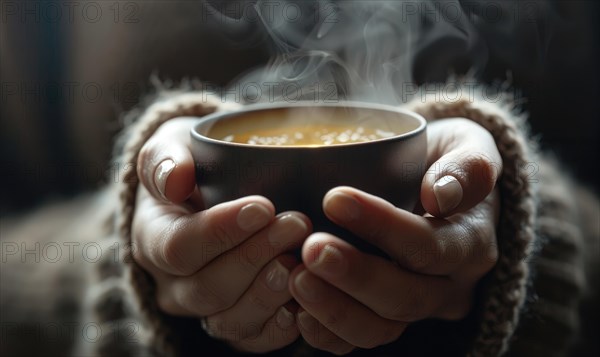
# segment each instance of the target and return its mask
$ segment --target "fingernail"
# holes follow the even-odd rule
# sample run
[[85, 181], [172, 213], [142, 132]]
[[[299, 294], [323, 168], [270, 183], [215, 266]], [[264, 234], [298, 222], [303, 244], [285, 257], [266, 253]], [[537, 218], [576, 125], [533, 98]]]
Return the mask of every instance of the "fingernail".
[[274, 266], [267, 274], [266, 279], [266, 283], [269, 288], [274, 291], [282, 291], [287, 288], [288, 280], [289, 276], [289, 272], [282, 264], [275, 260]]
[[353, 196], [337, 191], [331, 195], [326, 198], [325, 205], [327, 207], [327, 211], [337, 219], [344, 221], [350, 221], [358, 219], [360, 215], [360, 204]]
[[305, 270], [297, 275], [294, 281], [295, 286], [298, 293], [302, 298], [310, 302], [318, 302], [318, 295], [315, 290], [308, 281], [311, 278], [307, 275], [310, 274]]
[[269, 228], [268, 239], [271, 244], [284, 244], [302, 237], [308, 233], [308, 228], [305, 222], [298, 217], [292, 214], [288, 214], [278, 218], [276, 222]]
[[281, 306], [278, 310], [275, 319], [277, 324], [280, 328], [285, 329], [289, 328], [294, 322], [294, 317], [292, 313], [288, 311], [285, 307]]
[[203, 318], [199, 321], [201, 321], [201, 327], [210, 337], [214, 337], [216, 336], [213, 330], [209, 324], [208, 323], [206, 318]]
[[304, 310], [297, 314], [297, 319], [299, 323], [300, 326], [305, 330], [312, 330], [315, 324], [316, 319], [311, 316], [310, 315], [307, 311]]
[[237, 219], [238, 224], [241, 229], [247, 232], [254, 232], [263, 227], [267, 225], [271, 219], [271, 214], [267, 207], [261, 204], [255, 203], [251, 203], [241, 208], [238, 214]]
[[168, 177], [173, 170], [176, 166], [173, 160], [169, 159], [166, 159], [159, 164], [156, 169], [154, 175], [154, 183], [159, 192], [161, 196], [164, 200], [168, 200], [166, 196], [166, 185]]
[[326, 244], [321, 250], [317, 259], [313, 261], [310, 268], [316, 268], [321, 273], [328, 276], [334, 277], [342, 275], [346, 270], [346, 261], [342, 253], [338, 248], [331, 244]]
[[458, 206], [462, 200], [463, 194], [463, 190], [459, 181], [453, 176], [448, 175], [441, 178], [433, 184], [433, 189], [438, 205], [441, 214], [446, 214]]

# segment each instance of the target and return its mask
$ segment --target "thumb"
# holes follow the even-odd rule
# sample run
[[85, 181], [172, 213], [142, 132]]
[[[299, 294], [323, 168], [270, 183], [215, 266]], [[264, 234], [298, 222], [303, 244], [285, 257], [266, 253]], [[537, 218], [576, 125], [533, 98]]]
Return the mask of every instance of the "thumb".
[[184, 201], [193, 193], [195, 186], [195, 171], [193, 159], [189, 148], [191, 127], [197, 122], [197, 118], [183, 118], [171, 120], [162, 125], [141, 149], [137, 166], [138, 177], [144, 186], [154, 198], [175, 203], [180, 203]]
[[502, 160], [492, 136], [482, 127], [475, 123], [464, 120], [456, 119], [457, 121], [452, 127], [452, 133], [448, 141], [448, 130], [435, 130], [440, 128], [433, 129], [430, 140], [439, 140], [443, 134], [447, 137], [437, 142], [437, 149], [442, 155], [430, 167], [423, 179], [421, 189], [421, 202], [425, 210], [434, 216], [443, 217], [468, 210], [484, 200], [493, 189], [502, 170]]

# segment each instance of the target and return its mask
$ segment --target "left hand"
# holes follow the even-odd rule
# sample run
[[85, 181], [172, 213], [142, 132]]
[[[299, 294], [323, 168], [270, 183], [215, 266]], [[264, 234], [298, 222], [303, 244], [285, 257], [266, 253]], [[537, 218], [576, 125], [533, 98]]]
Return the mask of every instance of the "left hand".
[[498, 258], [495, 230], [499, 214], [499, 195], [494, 187], [502, 168], [502, 161], [492, 136], [478, 124], [465, 119], [446, 119], [428, 124], [428, 164], [430, 168], [423, 180], [421, 190], [421, 206], [428, 213], [420, 215], [397, 208], [382, 199], [349, 187], [339, 187], [332, 190], [325, 196], [323, 204], [325, 213], [331, 220], [373, 244], [388, 254], [394, 261], [361, 252], [343, 240], [326, 233], [317, 233], [310, 236], [303, 245], [302, 254], [303, 264], [292, 272], [289, 282], [292, 295], [301, 306], [297, 314], [299, 328], [305, 340], [314, 347], [338, 354], [345, 354], [356, 348], [372, 348], [397, 340], [409, 323], [428, 318], [459, 320], [468, 314], [473, 304], [473, 292], [478, 281], [493, 268]]

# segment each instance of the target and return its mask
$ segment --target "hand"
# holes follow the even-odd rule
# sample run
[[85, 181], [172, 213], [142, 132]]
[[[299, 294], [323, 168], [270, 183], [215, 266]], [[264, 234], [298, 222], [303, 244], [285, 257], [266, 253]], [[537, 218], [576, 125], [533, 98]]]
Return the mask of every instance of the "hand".
[[296, 316], [302, 337], [313, 347], [344, 355], [357, 347], [372, 348], [397, 340], [409, 323], [428, 318], [455, 320], [464, 318], [469, 312], [473, 303], [473, 292], [478, 281], [495, 265], [498, 255], [495, 233], [499, 210], [499, 198], [494, 186], [502, 168], [500, 155], [490, 134], [480, 126], [465, 119], [448, 119], [430, 124], [428, 131], [428, 164], [432, 166], [422, 181], [421, 200], [423, 208], [431, 214], [420, 215], [399, 209], [382, 199], [348, 187], [335, 188], [325, 196], [323, 205], [326, 215], [335, 223], [351, 231], [386, 252], [394, 261], [363, 253], [337, 237], [323, 233], [314, 234], [303, 244], [302, 257], [304, 264], [296, 268], [290, 276], [290, 291], [301, 307]]
[[234, 348], [248, 352], [265, 352], [280, 348], [296, 340], [299, 335], [294, 319], [295, 307], [287, 286], [289, 272], [297, 263], [294, 257], [286, 253], [299, 247], [312, 229], [310, 221], [298, 212], [287, 212], [274, 216], [275, 209], [269, 200], [260, 196], [247, 197], [204, 209], [199, 191], [195, 189], [194, 163], [189, 149], [189, 130], [198, 119], [181, 118], [170, 121], [163, 125], [145, 145], [140, 153], [138, 171], [141, 182], [134, 219], [132, 237], [135, 249], [133, 255], [135, 261], [154, 277], [157, 288], [158, 306], [167, 314], [202, 318], [203, 324], [210, 336], [228, 341]]

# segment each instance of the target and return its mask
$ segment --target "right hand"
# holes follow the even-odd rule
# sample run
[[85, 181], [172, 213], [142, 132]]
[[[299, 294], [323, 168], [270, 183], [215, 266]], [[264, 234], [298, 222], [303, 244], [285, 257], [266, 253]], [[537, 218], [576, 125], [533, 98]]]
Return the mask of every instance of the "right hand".
[[142, 183], [139, 187], [132, 232], [134, 260], [154, 277], [157, 288], [158, 307], [170, 315], [200, 317], [209, 336], [227, 341], [232, 347], [247, 352], [268, 352], [285, 346], [298, 339], [299, 333], [294, 317], [297, 308], [288, 289], [289, 272], [298, 264], [294, 256], [286, 253], [300, 247], [312, 230], [311, 223], [307, 217], [297, 212], [286, 212], [275, 216], [275, 208], [268, 199], [258, 196], [246, 197], [205, 209], [201, 196], [195, 185], [194, 163], [189, 149], [191, 128], [198, 118], [178, 118], [163, 124], [142, 148], [138, 161], [138, 176]]

